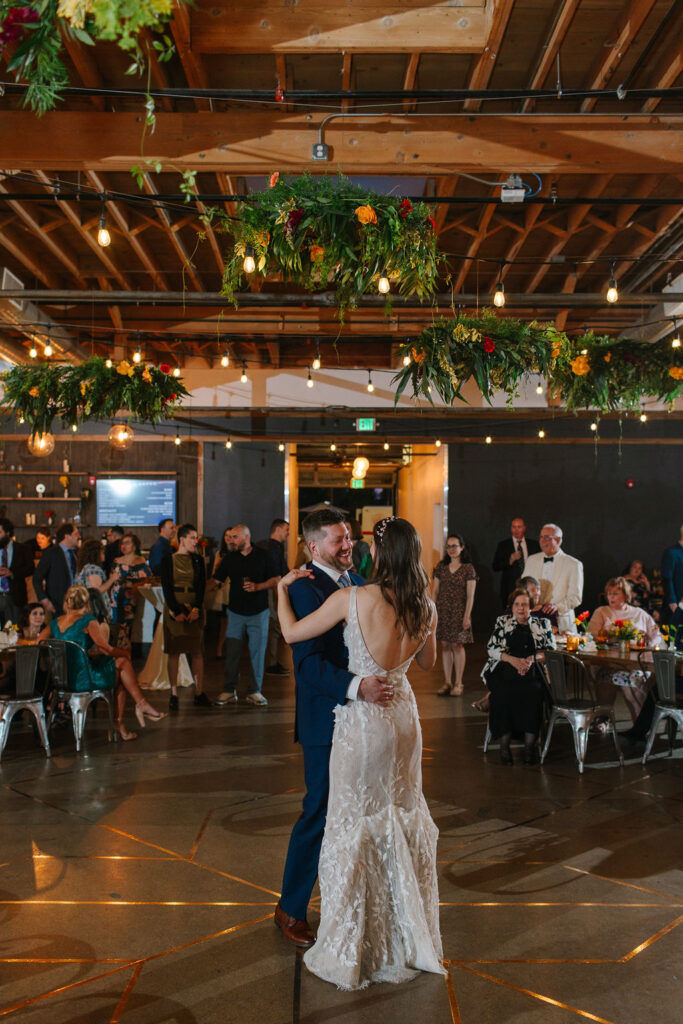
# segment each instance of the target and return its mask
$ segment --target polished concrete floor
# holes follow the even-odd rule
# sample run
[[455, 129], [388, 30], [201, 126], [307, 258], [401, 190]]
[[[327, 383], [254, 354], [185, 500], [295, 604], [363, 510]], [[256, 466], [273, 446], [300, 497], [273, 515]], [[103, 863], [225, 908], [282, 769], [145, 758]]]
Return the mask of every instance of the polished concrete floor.
[[[471, 654], [466, 698], [438, 699], [438, 673], [411, 672], [423, 723], [425, 792], [439, 829], [440, 910], [448, 977], [423, 975], [403, 986], [377, 985], [359, 993], [344, 993], [308, 974], [300, 958], [272, 926], [287, 841], [301, 800], [302, 760], [292, 740], [292, 678], [266, 678], [269, 708], [195, 709], [186, 691], [177, 716], [148, 727], [136, 742], [108, 746], [103, 714], [88, 719], [84, 752], [76, 757], [68, 729], [56, 733], [52, 760], [47, 762], [28, 728], [13, 730], [0, 767], [0, 979], [0, 1016], [32, 1024], [219, 1024], [385, 1024], [417, 1020], [424, 1024], [567, 1024], [580, 1019], [615, 1024], [673, 1024], [681, 1019], [681, 927], [683, 923], [681, 746], [671, 759], [662, 741], [645, 769], [633, 750], [619, 769], [610, 739], [591, 735], [586, 772], [579, 777], [567, 732], [557, 734], [545, 767], [501, 766], [496, 749], [482, 754], [485, 719], [468, 704], [479, 691], [480, 652]], [[220, 690], [220, 663], [213, 661], [206, 686], [211, 694]]]

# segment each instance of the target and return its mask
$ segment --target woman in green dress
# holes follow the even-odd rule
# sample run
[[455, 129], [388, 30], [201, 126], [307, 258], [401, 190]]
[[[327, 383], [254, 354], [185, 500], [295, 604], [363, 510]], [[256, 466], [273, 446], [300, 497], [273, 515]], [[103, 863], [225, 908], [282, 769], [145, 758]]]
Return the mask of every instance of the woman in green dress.
[[[75, 642], [89, 656], [92, 649], [96, 648], [99, 653], [90, 657], [89, 666], [94, 685], [99, 688], [114, 690], [116, 713], [115, 723], [117, 731], [123, 740], [135, 740], [138, 734], [127, 730], [123, 724], [123, 714], [128, 693], [135, 702], [135, 714], [141, 728], [145, 728], [145, 719], [159, 721], [166, 716], [151, 706], [141, 691], [127, 651], [109, 645], [107, 629], [90, 613], [90, 596], [86, 586], [76, 585], [69, 588], [64, 599], [64, 614], [52, 620], [41, 632], [39, 639], [57, 638]], [[71, 687], [77, 691], [90, 691], [91, 685], [88, 673], [80, 658], [71, 657], [67, 647], [67, 669]]]
[[173, 711], [178, 711], [177, 680], [180, 654], [184, 654], [189, 658], [195, 683], [194, 705], [202, 707], [212, 707], [212, 702], [203, 691], [204, 660], [203, 655], [203, 636], [204, 618], [203, 605], [206, 582], [206, 573], [203, 557], [196, 552], [198, 534], [195, 525], [187, 523], [177, 529], [178, 550], [163, 557], [160, 573], [164, 597], [163, 624], [164, 651], [168, 656], [168, 666], [171, 689], [169, 708]]

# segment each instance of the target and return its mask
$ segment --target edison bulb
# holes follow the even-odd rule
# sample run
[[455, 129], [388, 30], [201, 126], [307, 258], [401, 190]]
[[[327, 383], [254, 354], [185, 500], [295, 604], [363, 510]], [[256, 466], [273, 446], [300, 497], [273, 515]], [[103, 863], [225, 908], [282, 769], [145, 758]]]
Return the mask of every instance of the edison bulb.
[[35, 359], [37, 356], [37, 350], [35, 346], [32, 346], [29, 351], [29, 354], [30, 358]]
[[229, 366], [229, 357], [227, 353], [221, 357], [220, 363], [221, 361], [221, 366], [225, 368]]
[[606, 293], [606, 301], [613, 304], [617, 302], [619, 297], [616, 282], [613, 277], [610, 281], [609, 286]]
[[53, 349], [50, 343], [47, 343], [44, 348], [44, 353], [45, 357], [50, 357], [53, 353]]
[[180, 368], [176, 366], [173, 370], [173, 375], [175, 378], [179, 378], [181, 373]]
[[390, 283], [388, 277], [384, 274], [380, 276], [378, 283], [378, 292], [381, 294], [387, 294], [390, 290]]
[[255, 260], [253, 254], [248, 252], [245, 256], [243, 264], [243, 269], [246, 274], [251, 274], [255, 271], [256, 267]]
[[312, 369], [315, 370], [319, 370], [321, 367], [321, 360], [318, 354], [312, 361]]
[[97, 235], [97, 240], [99, 245], [104, 248], [109, 246], [111, 242], [111, 237], [110, 233], [106, 227], [101, 222]]
[[136, 349], [133, 355], [133, 362], [137, 364], [139, 364], [140, 363], [142, 359], [142, 355], [140, 350]]

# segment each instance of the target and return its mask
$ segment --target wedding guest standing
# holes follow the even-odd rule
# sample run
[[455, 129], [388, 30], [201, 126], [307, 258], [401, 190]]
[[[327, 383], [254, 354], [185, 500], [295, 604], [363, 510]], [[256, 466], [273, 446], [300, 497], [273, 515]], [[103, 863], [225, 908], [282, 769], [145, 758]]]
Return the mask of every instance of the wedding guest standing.
[[473, 643], [471, 618], [475, 592], [478, 577], [470, 558], [462, 535], [453, 534], [448, 537], [444, 556], [434, 570], [433, 595], [438, 610], [437, 640], [441, 641], [442, 659], [445, 683], [437, 692], [441, 696], [460, 696], [463, 692], [463, 677], [466, 661], [465, 645]]
[[76, 552], [80, 539], [80, 531], [73, 523], [63, 523], [57, 530], [55, 544], [45, 549], [33, 574], [33, 585], [36, 597], [46, 610], [54, 614], [61, 614], [64, 596], [72, 584], [76, 574]]
[[118, 570], [118, 576], [110, 590], [113, 620], [116, 624], [116, 646], [123, 648], [130, 646], [132, 629], [136, 614], [137, 594], [136, 584], [151, 574], [151, 570], [141, 553], [141, 544], [137, 535], [129, 532], [123, 535], [120, 542], [120, 555], [115, 560], [111, 571]]
[[212, 707], [212, 702], [203, 691], [204, 662], [203, 655], [203, 628], [204, 624], [203, 605], [206, 581], [204, 558], [196, 552], [198, 533], [195, 525], [187, 523], [177, 529], [178, 550], [167, 554], [161, 563], [161, 580], [164, 597], [163, 624], [164, 634], [164, 650], [168, 656], [168, 666], [171, 689], [169, 708], [173, 711], [178, 711], [177, 680], [180, 654], [185, 654], [189, 658], [195, 683], [194, 705], [201, 707]]
[[665, 550], [662, 557], [661, 570], [662, 581], [664, 589], [664, 605], [668, 612], [669, 623], [673, 626], [683, 626], [683, 524], [680, 529], [680, 538], [678, 542]]
[[112, 609], [110, 595], [110, 590], [119, 579], [119, 570], [115, 565], [110, 575], [106, 576], [102, 567], [103, 559], [103, 548], [98, 540], [91, 538], [83, 541], [78, 551], [77, 558], [77, 572], [73, 584], [84, 586], [89, 589], [93, 588], [98, 590], [102, 598], [107, 622], [112, 622]]
[[530, 555], [539, 552], [539, 544], [535, 540], [526, 538], [526, 525], [524, 519], [516, 516], [512, 521], [510, 527], [510, 537], [500, 541], [497, 546], [494, 556], [492, 567], [494, 571], [501, 573], [500, 588], [501, 603], [503, 608], [507, 608], [509, 595], [515, 588], [520, 577], [524, 575], [526, 563]]
[[176, 526], [172, 518], [165, 518], [160, 521], [158, 525], [158, 537], [150, 549], [148, 558], [148, 562], [153, 575], [160, 576], [161, 563], [165, 555], [172, 553], [171, 541], [176, 531]]
[[557, 613], [559, 632], [576, 632], [575, 619], [575, 608], [581, 604], [583, 589], [583, 566], [580, 561], [564, 553], [561, 548], [563, 534], [560, 527], [552, 523], [543, 525], [539, 539], [542, 552], [530, 556], [525, 566], [525, 575], [535, 576], [541, 583], [541, 601], [550, 606], [549, 611]]
[[33, 573], [33, 564], [31, 554], [14, 536], [14, 526], [8, 518], [0, 518], [0, 626], [8, 620], [15, 624], [19, 622], [22, 610], [27, 602], [26, 578]]

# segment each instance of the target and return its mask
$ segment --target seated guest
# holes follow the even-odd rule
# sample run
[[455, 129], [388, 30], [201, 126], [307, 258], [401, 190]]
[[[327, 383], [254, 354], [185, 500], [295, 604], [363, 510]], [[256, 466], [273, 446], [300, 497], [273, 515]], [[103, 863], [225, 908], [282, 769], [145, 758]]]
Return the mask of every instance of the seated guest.
[[635, 560], [630, 563], [627, 573], [622, 577], [630, 584], [631, 594], [631, 598], [630, 603], [635, 607], [641, 608], [649, 612], [651, 586], [647, 577], [644, 572], [643, 564], [640, 560]]
[[[97, 688], [114, 690], [116, 710], [115, 726], [123, 741], [137, 739], [137, 734], [127, 731], [122, 721], [128, 692], [135, 702], [135, 714], [141, 728], [145, 728], [145, 718], [159, 722], [165, 715], [155, 710], [142, 694], [129, 658], [129, 653], [108, 644], [108, 629], [99, 624], [90, 612], [90, 595], [85, 587], [76, 585], [68, 589], [63, 601], [64, 613], [51, 621], [41, 632], [39, 639], [59, 638], [75, 642], [88, 656], [94, 647], [100, 654], [89, 658], [90, 671]], [[76, 691], [88, 691], [90, 684], [85, 667], [79, 663], [72, 666], [67, 655], [67, 663], [71, 684]]]
[[[557, 612], [550, 603], [541, 603], [540, 597], [541, 591], [541, 586], [539, 581], [533, 576], [524, 576], [519, 581], [518, 587], [527, 591], [529, 595], [531, 606], [531, 615], [536, 618], [545, 618], [549, 620], [554, 634], [558, 632], [558, 625]], [[511, 609], [509, 604], [506, 610], [506, 614], [511, 614]]]
[[35, 641], [45, 626], [45, 608], [38, 602], [32, 602], [25, 607], [21, 616], [19, 624], [21, 636], [26, 640]]
[[[609, 631], [616, 620], [628, 620], [644, 634], [647, 643], [651, 644], [658, 640], [660, 636], [657, 625], [650, 615], [642, 609], [630, 603], [631, 593], [630, 584], [622, 577], [614, 577], [607, 581], [605, 588], [608, 605], [597, 607], [588, 623], [588, 631], [595, 637], [602, 631]], [[647, 693], [646, 679], [640, 671], [620, 671], [612, 673], [604, 671], [596, 676], [596, 689], [599, 701], [614, 704], [617, 692], [615, 686], [621, 687], [633, 721], [637, 717]]]
[[137, 535], [129, 532], [123, 535], [120, 542], [120, 555], [115, 560], [113, 568], [118, 569], [118, 577], [111, 588], [110, 592], [112, 608], [112, 621], [116, 623], [115, 641], [117, 647], [126, 647], [130, 645], [132, 628], [135, 617], [137, 598], [136, 584], [151, 574], [148, 564], [140, 554], [141, 544]]
[[481, 674], [490, 691], [489, 726], [492, 738], [500, 741], [500, 761], [507, 766], [513, 763], [510, 747], [512, 735], [524, 735], [524, 764], [533, 764], [538, 758], [536, 747], [540, 725], [545, 689], [537, 662], [540, 651], [554, 649], [555, 643], [548, 619], [531, 618], [531, 606], [528, 593], [520, 587], [511, 594], [512, 614], [498, 617], [488, 644], [488, 660]]
[[118, 567], [114, 566], [111, 574], [107, 577], [102, 567], [103, 559], [103, 549], [98, 539], [88, 539], [83, 541], [77, 555], [75, 584], [84, 586], [88, 589], [95, 588], [101, 594], [107, 621], [112, 622], [112, 612], [110, 590], [119, 579], [120, 573]]
[[148, 558], [148, 562], [153, 575], [160, 576], [161, 566], [161, 562], [166, 555], [172, 553], [172, 547], [171, 542], [176, 532], [176, 527], [172, 518], [165, 518], [160, 521], [158, 525], [158, 537], [150, 549]]

